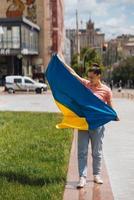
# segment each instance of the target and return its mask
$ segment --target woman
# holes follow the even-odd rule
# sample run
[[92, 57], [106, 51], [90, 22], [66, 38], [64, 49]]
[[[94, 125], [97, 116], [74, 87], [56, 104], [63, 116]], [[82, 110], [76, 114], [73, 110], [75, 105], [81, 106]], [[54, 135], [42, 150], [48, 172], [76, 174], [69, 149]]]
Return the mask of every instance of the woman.
[[[94, 182], [99, 183], [97, 184], [102, 184], [103, 182], [100, 175], [101, 173], [102, 153], [103, 144], [104, 132], [105, 129], [104, 126], [100, 126], [100, 127], [94, 130], [90, 130], [90, 129], [86, 131], [84, 130], [78, 130], [78, 163], [79, 175], [80, 179], [77, 188], [81, 188], [85, 186], [86, 182], [87, 172], [87, 164], [88, 150], [89, 140], [91, 140], [91, 144], [93, 163], [93, 168]], [[112, 92], [110, 88], [101, 82], [101, 76], [102, 72], [100, 67], [98, 64], [94, 63], [88, 72], [88, 79], [84, 79], [77, 75], [73, 69], [66, 65], [67, 69], [83, 84], [89, 89], [99, 98], [111, 107], [113, 108], [112, 101]], [[117, 121], [119, 120], [117, 117]]]

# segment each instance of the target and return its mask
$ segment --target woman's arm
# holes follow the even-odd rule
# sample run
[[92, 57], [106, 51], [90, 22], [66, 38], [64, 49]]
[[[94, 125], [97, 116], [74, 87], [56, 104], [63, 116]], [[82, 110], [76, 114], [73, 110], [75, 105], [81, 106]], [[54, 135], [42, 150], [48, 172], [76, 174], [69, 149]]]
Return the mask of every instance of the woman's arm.
[[74, 75], [79, 81], [83, 82], [83, 78], [80, 77], [70, 66], [65, 63], [64, 57], [60, 54], [58, 54], [58, 56], [62, 63], [63, 63], [70, 73]]

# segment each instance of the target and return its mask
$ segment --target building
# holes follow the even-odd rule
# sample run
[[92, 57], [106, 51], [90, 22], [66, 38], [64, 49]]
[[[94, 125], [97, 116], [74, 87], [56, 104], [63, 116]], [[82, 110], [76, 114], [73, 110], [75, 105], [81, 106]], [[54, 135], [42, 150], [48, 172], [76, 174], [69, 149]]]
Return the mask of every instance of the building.
[[71, 55], [71, 61], [72, 59], [73, 54], [77, 52], [76, 36], [76, 30], [74, 29], [67, 29], [66, 32], [66, 36], [70, 41], [70, 49], [71, 47], [70, 51]]
[[105, 41], [104, 37], [105, 39], [105, 34], [100, 32], [100, 29], [95, 29], [94, 24], [91, 20], [90, 18], [86, 25], [86, 29], [84, 30], [80, 30], [80, 49], [81, 49], [86, 47], [87, 49], [88, 47], [96, 49], [98, 52], [102, 53], [103, 47]]
[[[100, 32], [100, 29], [96, 29], [93, 22], [92, 22], [90, 18], [86, 25], [86, 29], [79, 29], [79, 34], [78, 32], [79, 40], [80, 50], [84, 48], [93, 48], [97, 50], [98, 52], [102, 54], [103, 50], [103, 46], [105, 42], [105, 34]], [[75, 29], [70, 29], [72, 30], [67, 29], [69, 30], [66, 30], [66, 34], [69, 39], [70, 39], [72, 46], [72, 50], [73, 54], [77, 52], [77, 33]]]
[[63, 52], [65, 60], [68, 65], [70, 66], [71, 62], [71, 44], [70, 40], [66, 37], [64, 39], [64, 54]]
[[118, 44], [116, 40], [115, 39], [111, 39], [111, 40], [107, 42], [107, 48], [105, 50], [104, 58], [104, 62], [105, 66], [109, 66], [110, 64], [110, 66], [116, 63], [117, 63], [119, 56], [118, 48]]
[[134, 56], [134, 36], [130, 36], [132, 37], [129, 37], [128, 41], [123, 45], [123, 53], [125, 56], [126, 57]]
[[117, 37], [117, 38], [109, 40], [108, 42], [108, 46], [106, 50], [105, 61], [106, 65], [115, 65], [119, 63], [119, 61], [125, 58], [130, 56], [134, 56], [134, 36], [132, 35], [123, 35], [125, 34], [122, 35]]
[[43, 77], [44, 67], [45, 69], [53, 52], [61, 51], [63, 47], [63, 42], [64, 16], [63, 18], [64, 11], [64, 7], [63, 0], [13, 0], [15, 1], [10, 0], [2, 2], [0, 9], [0, 73], [0, 79], [7, 75], [12, 74], [22, 74], [30, 76], [39, 77], [37, 78]]
[[121, 34], [123, 35], [117, 37], [116, 40], [118, 48], [118, 50], [121, 54], [123, 58], [124, 57], [134, 56], [134, 35], [125, 34]]
[[0, 18], [1, 29], [0, 36], [0, 67], [1, 75], [5, 76], [8, 74], [16, 74], [14, 75], [22, 74], [26, 74], [30, 75], [32, 74], [32, 70], [33, 60], [39, 53], [39, 35], [40, 27], [23, 17], [19, 17], [15, 18]]
[[64, 37], [63, 39], [64, 35], [64, 1], [62, 0], [50, 0], [51, 5], [52, 19], [51, 29], [52, 31], [52, 52], [54, 52], [63, 51], [64, 45]]

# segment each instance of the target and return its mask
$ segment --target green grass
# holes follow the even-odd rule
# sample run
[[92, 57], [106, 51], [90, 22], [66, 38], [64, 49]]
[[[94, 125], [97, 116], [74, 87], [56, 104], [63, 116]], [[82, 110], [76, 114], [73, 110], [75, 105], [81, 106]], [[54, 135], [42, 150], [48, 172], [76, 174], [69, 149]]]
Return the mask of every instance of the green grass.
[[40, 113], [18, 112], [0, 112], [0, 200], [62, 200], [66, 178], [70, 151], [72, 139], [72, 130], [58, 130], [55, 128], [55, 124], [60, 121], [60, 114]]

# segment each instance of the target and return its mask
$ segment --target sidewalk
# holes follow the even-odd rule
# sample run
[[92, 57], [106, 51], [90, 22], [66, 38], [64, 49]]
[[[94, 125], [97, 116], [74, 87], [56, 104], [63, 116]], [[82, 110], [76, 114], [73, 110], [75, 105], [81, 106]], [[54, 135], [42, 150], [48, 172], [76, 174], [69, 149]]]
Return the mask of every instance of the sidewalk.
[[134, 100], [134, 89], [122, 89], [122, 91], [120, 92], [118, 92], [118, 89], [113, 89], [112, 93], [113, 91], [113, 96], [117, 98], [126, 98], [132, 100]]
[[119, 122], [112, 122], [106, 125], [106, 129], [104, 141], [104, 155], [107, 168], [110, 179], [110, 181], [115, 200], [132, 200], [134, 196], [134, 100], [130, 100], [125, 98], [116, 98], [118, 99], [114, 99], [114, 106], [118, 113], [120, 120]]
[[[72, 147], [67, 178], [67, 183], [65, 189], [64, 196], [63, 200], [132, 200], [134, 195], [134, 116], [134, 101], [130, 101], [129, 99], [123, 98], [114, 98], [114, 106], [119, 116], [120, 120], [119, 122], [111, 122], [106, 125], [105, 137], [104, 138], [104, 158], [102, 168], [102, 176], [105, 184], [101, 185], [96, 184], [93, 182], [92, 169], [91, 167], [92, 163], [91, 156], [89, 156], [88, 165], [88, 171], [87, 184], [85, 188], [80, 190], [76, 189], [78, 181], [77, 156], [77, 134], [75, 131]], [[89, 148], [89, 154], [91, 152]]]
[[[89, 171], [88, 169], [87, 183], [86, 187], [78, 190], [76, 187], [79, 179], [78, 175], [77, 160], [77, 133], [75, 129], [74, 136], [74, 140], [73, 140], [71, 152], [70, 157], [69, 167], [67, 177], [67, 183], [65, 189], [63, 200], [114, 200], [112, 191], [107, 172], [104, 161], [103, 159], [102, 172], [102, 174], [104, 182], [104, 184], [100, 185], [97, 184], [93, 182], [92, 167], [92, 161], [91, 156], [89, 156], [88, 165]], [[91, 154], [91, 150], [89, 148], [89, 154]]]
[[3, 93], [4, 91], [4, 87], [0, 86], [0, 93]]

